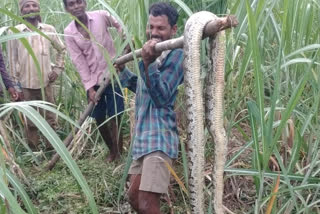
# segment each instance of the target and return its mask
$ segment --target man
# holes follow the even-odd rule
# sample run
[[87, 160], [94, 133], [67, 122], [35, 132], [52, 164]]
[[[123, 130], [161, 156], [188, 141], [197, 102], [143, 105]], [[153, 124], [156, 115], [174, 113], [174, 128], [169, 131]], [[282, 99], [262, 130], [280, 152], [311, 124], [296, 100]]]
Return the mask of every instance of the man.
[[[34, 35], [26, 38], [31, 46], [40, 66], [40, 71], [38, 70], [34, 61], [28, 51], [20, 41], [14, 40], [8, 42], [8, 49], [9, 65], [10, 71], [17, 85], [21, 88], [20, 97], [26, 101], [35, 100], [43, 100], [41, 89], [43, 86], [45, 94], [45, 101], [52, 103], [54, 102], [52, 83], [57, 79], [58, 75], [62, 72], [64, 64], [64, 45], [59, 38], [54, 27], [50, 25], [41, 22], [41, 18], [39, 14], [40, 10], [39, 0], [20, 0], [19, 5], [20, 11], [25, 20], [49, 37], [51, 41], [40, 35]], [[32, 150], [38, 150], [39, 140], [38, 130], [36, 127], [31, 121], [26, 121], [25, 131], [29, 145]], [[45, 114], [47, 121], [54, 130], [58, 127], [55, 119], [55, 114], [48, 111]], [[24, 24], [20, 24], [14, 27], [21, 32], [33, 32], [30, 28]], [[53, 67], [51, 64], [51, 51], [52, 47], [57, 51], [56, 58], [55, 56], [56, 63]], [[51, 149], [52, 147], [50, 143], [46, 142], [47, 149]]]
[[[108, 71], [108, 65], [105, 59], [105, 50], [111, 59], [115, 57], [116, 53], [113, 41], [109, 32], [109, 28], [115, 27], [120, 35], [122, 30], [118, 21], [106, 11], [96, 11], [86, 12], [86, 0], [63, 0], [67, 12], [77, 18], [77, 21], [72, 21], [64, 30], [67, 49], [72, 60], [79, 73], [88, 96], [88, 100], [97, 103], [91, 116], [96, 120], [101, 135], [110, 151], [107, 157], [107, 162], [111, 162], [119, 158], [119, 155], [122, 149], [122, 135], [119, 130], [121, 115], [124, 109], [124, 103], [122, 93], [119, 87], [115, 84], [109, 84], [98, 101], [95, 99], [96, 91], [105, 79], [110, 79], [110, 74]], [[106, 124], [105, 121], [107, 114], [109, 118]]]
[[[4, 62], [1, 47], [0, 49], [0, 70], [1, 78], [3, 82], [4, 85], [8, 91], [13, 101], [17, 101], [19, 98], [18, 92], [15, 90], [14, 85], [14, 84], [10, 78], [6, 71], [6, 67]], [[0, 86], [0, 95], [3, 94], [2, 87], [1, 83]]]
[[160, 197], [162, 193], [167, 193], [170, 178], [170, 174], [166, 164], [172, 165], [172, 159], [177, 159], [179, 139], [177, 129], [176, 118], [174, 110], [174, 104], [176, 99], [178, 86], [183, 82], [183, 51], [179, 49], [157, 53], [154, 48], [157, 42], [164, 41], [172, 38], [176, 34], [177, 28], [176, 22], [178, 18], [178, 14], [175, 8], [166, 3], [160, 2], [150, 6], [148, 24], [146, 31], [148, 40], [144, 45], [142, 49], [142, 60], [139, 64], [140, 78], [131, 73], [126, 69], [123, 70], [121, 65], [116, 66], [120, 71], [120, 79], [124, 86], [136, 92], [136, 121], [135, 133], [132, 152], [133, 157], [133, 161], [129, 171], [130, 177], [130, 185], [128, 193], [130, 203], [135, 210], [141, 214], [147, 213], [160, 214]]

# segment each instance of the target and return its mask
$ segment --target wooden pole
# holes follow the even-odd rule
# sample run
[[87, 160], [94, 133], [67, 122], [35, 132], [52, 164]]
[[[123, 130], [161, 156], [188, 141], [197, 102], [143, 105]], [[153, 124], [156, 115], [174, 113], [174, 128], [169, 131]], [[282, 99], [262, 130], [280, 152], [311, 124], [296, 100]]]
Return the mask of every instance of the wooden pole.
[[[228, 28], [235, 27], [239, 24], [235, 16], [230, 15], [230, 16], [225, 17], [223, 18], [219, 18], [214, 21], [209, 22], [205, 27], [204, 32], [203, 38], [207, 38], [208, 37], [213, 36], [218, 32]], [[183, 48], [183, 41], [184, 37], [182, 35], [181, 37], [169, 40], [156, 44], [155, 48], [157, 52], [179, 48]], [[135, 51], [118, 58], [115, 61], [116, 64], [123, 64], [133, 60], [134, 58], [134, 54], [137, 58], [141, 57], [141, 54], [142, 50], [140, 49]]]
[[[235, 27], [239, 24], [235, 16], [231, 15], [226, 17], [218, 18], [215, 20], [208, 23], [205, 28], [203, 38], [214, 36], [218, 32], [228, 28]], [[179, 48], [183, 48], [183, 35], [181, 37], [169, 40], [156, 44], [155, 48], [157, 52]], [[134, 59], [134, 54], [137, 58], [141, 57], [142, 50], [140, 49], [135, 51], [118, 58], [115, 60], [115, 64], [124, 64]], [[91, 101], [77, 122], [80, 127], [88, 116], [89, 116], [95, 104]], [[55, 165], [58, 160], [59, 160], [60, 156], [56, 153], [52, 158], [46, 167], [47, 170], [51, 170]], [[64, 141], [64, 144], [67, 148], [72, 141], [73, 137], [73, 133], [76, 133], [79, 129], [76, 127], [74, 131], [70, 133]], [[109, 82], [105, 81], [99, 88], [96, 94], [96, 100], [100, 97], [102, 93], [105, 89]]]

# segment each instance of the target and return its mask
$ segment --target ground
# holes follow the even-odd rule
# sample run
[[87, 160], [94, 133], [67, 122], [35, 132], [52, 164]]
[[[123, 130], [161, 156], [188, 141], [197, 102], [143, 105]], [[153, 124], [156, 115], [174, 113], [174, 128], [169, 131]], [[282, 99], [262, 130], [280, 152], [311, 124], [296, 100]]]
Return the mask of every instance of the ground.
[[[37, 154], [42, 158], [42, 166], [37, 166], [34, 162], [30, 161], [30, 156], [26, 153], [20, 161], [26, 163], [21, 166], [31, 186], [24, 186], [34, 203], [42, 214], [67, 214], [90, 213], [89, 208], [81, 189], [65, 164], [60, 160], [52, 171], [44, 171], [43, 168], [53, 154], [46, 152], [46, 156]], [[125, 151], [122, 156], [121, 160], [115, 162], [111, 164], [105, 162], [105, 158], [108, 151], [105, 145], [99, 141], [94, 144], [90, 143], [86, 144], [76, 161], [80, 169], [88, 183], [94, 195], [100, 213], [133, 213], [126, 199], [126, 188], [123, 189], [123, 193], [119, 205], [117, 200], [122, 177], [126, 162], [129, 145], [129, 133], [125, 137]], [[255, 186], [252, 177], [238, 176], [231, 176], [226, 173], [224, 200], [224, 204], [228, 209], [234, 213], [246, 213], [246, 211], [251, 210], [255, 199]], [[184, 194], [176, 179], [172, 176], [169, 192], [169, 197], [162, 197], [162, 213], [187, 213], [188, 201], [186, 194]], [[245, 136], [250, 136], [250, 127], [246, 124], [241, 124], [241, 132], [235, 128], [231, 130], [228, 147], [228, 160], [242, 148], [246, 142]], [[214, 146], [209, 136], [206, 148], [206, 157], [207, 161], [204, 178], [208, 186], [213, 186], [210, 184], [213, 161]], [[230, 168], [251, 168], [251, 148], [249, 148], [238, 157], [235, 162], [231, 163]], [[183, 170], [183, 162], [180, 151], [180, 156], [175, 162], [174, 170], [182, 182], [185, 182]], [[184, 121], [179, 121], [179, 125], [181, 142], [185, 142], [186, 137], [183, 133], [184, 125]]]

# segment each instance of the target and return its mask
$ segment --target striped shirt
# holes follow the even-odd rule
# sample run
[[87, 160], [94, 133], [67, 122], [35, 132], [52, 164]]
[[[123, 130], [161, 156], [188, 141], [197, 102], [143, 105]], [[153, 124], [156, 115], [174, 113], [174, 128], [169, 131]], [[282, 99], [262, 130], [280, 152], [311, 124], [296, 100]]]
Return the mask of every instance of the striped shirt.
[[154, 151], [162, 151], [170, 157], [173, 158], [177, 158], [178, 154], [178, 149], [179, 139], [176, 121], [176, 115], [174, 111], [174, 105], [178, 91], [178, 86], [183, 82], [183, 53], [182, 49], [176, 49], [168, 53], [168, 54], [160, 65], [156, 61], [149, 65], [148, 69], [150, 82], [150, 87], [147, 87], [146, 82], [145, 70], [143, 62], [139, 62], [140, 78], [138, 77], [127, 69], [120, 73], [120, 79], [123, 86], [128, 88], [136, 93], [135, 114], [135, 133], [132, 153], [134, 161], [135, 160]]
[[[29, 44], [32, 48], [35, 55], [39, 63], [41, 72], [42, 80], [45, 88], [49, 83], [49, 74], [53, 71], [60, 74], [63, 69], [64, 63], [64, 45], [58, 36], [56, 31], [54, 27], [50, 25], [42, 23], [38, 23], [38, 29], [47, 35], [52, 41], [52, 43], [48, 40], [39, 34], [30, 36], [26, 38]], [[32, 57], [22, 43], [18, 40], [10, 40], [8, 43], [8, 52], [9, 68], [9, 72], [13, 78], [16, 83], [23, 88], [36, 89], [41, 89], [41, 79], [39, 74], [35, 63]], [[21, 24], [14, 27], [21, 32], [31, 32], [33, 31], [26, 26], [27, 25]], [[55, 59], [56, 63], [51, 65], [52, 46], [57, 52]]]

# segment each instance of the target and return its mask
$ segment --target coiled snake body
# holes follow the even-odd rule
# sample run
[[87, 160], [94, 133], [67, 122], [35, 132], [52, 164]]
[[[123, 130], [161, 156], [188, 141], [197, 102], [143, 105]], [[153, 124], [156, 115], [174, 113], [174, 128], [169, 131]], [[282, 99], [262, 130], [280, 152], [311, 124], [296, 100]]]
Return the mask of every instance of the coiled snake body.
[[[214, 38], [210, 38], [210, 53], [212, 67], [206, 76], [205, 81], [205, 90], [204, 94], [205, 100], [205, 109], [203, 103], [203, 94], [200, 67], [200, 50], [204, 27], [210, 21], [217, 19], [217, 16], [209, 12], [202, 11], [191, 16], [186, 23], [184, 35], [184, 52], [185, 56], [184, 65], [185, 72], [184, 76], [185, 92], [187, 99], [187, 115], [188, 125], [187, 129], [188, 141], [188, 161], [190, 177], [189, 180], [191, 211], [198, 214], [204, 213], [204, 164], [205, 166], [204, 153], [205, 142], [204, 135], [204, 120], [205, 120], [208, 130], [215, 140], [215, 165], [213, 170], [214, 186], [214, 206], [215, 212], [219, 214], [223, 213], [223, 177], [226, 154], [226, 149], [227, 141], [223, 123], [223, 111], [224, 71], [225, 43], [225, 36], [224, 31], [218, 32]], [[203, 114], [205, 111], [205, 117]]]

